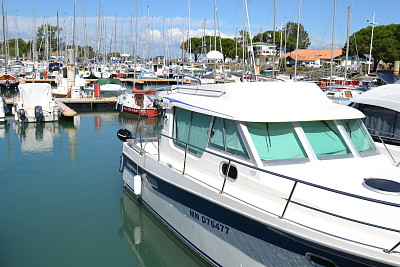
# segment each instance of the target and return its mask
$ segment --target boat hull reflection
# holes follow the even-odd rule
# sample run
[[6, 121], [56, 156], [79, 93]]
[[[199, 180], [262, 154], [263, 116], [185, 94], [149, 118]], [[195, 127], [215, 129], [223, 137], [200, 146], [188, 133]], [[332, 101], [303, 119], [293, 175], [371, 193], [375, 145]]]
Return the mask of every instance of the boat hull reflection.
[[[152, 214], [146, 209], [140, 201], [127, 192], [125, 190], [120, 201], [120, 205], [122, 221], [122, 225], [120, 229], [120, 233], [128, 242], [132, 252], [139, 262], [140, 266], [207, 266], [206, 262], [194, 253], [184, 244]], [[145, 251], [151, 251], [151, 253], [145, 253]]]

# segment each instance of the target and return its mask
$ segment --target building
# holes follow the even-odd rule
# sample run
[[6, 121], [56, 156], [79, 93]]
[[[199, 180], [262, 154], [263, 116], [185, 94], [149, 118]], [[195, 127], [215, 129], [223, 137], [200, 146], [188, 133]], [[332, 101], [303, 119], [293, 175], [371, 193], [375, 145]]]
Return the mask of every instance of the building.
[[[297, 56], [298, 65], [302, 65], [306, 67], [313, 67], [317, 68], [322, 67], [325, 63], [329, 63], [331, 61], [332, 53], [332, 49], [298, 49]], [[290, 65], [294, 65], [296, 58], [296, 50], [282, 56], [282, 58], [286, 58], [287, 64]], [[342, 55], [343, 51], [342, 49], [333, 49], [333, 58], [336, 63], [341, 60], [337, 58]]]

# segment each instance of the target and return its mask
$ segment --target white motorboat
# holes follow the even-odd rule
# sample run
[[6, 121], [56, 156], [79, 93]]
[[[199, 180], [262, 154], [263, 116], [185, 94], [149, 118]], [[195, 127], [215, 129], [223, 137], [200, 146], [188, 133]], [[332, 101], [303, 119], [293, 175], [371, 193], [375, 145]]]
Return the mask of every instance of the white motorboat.
[[0, 95], [0, 123], [6, 122], [5, 121], [6, 113], [8, 112], [8, 108], [6, 103], [4, 99]]
[[12, 111], [15, 117], [15, 120], [23, 123], [26, 122], [39, 122], [58, 121], [59, 115], [60, 117], [59, 107], [52, 97], [51, 88], [50, 84], [46, 83], [31, 83], [27, 84], [20, 84], [18, 88], [19, 88], [19, 96], [14, 101]]
[[375, 88], [355, 97], [350, 99], [350, 106], [358, 109], [364, 113], [365, 115], [364, 123], [375, 140], [377, 145], [381, 152], [387, 154], [396, 164], [400, 162], [400, 84], [387, 84]]
[[147, 131], [140, 131], [134, 136], [126, 129], [119, 130], [117, 136], [124, 141], [120, 165], [124, 186], [146, 205], [157, 217], [188, 245], [212, 264], [222, 266], [335, 266], [399, 266], [400, 260], [400, 169], [395, 167], [376, 147], [361, 120], [365, 116], [359, 111], [347, 106], [332, 103], [316, 84], [306, 83], [260, 82], [256, 83], [237, 83], [191, 86], [176, 86], [162, 98], [165, 111], [163, 130], [159, 133], [146, 127]]
[[96, 87], [99, 87], [99, 90], [100, 96], [105, 97], [112, 97], [120, 95], [126, 92], [126, 87], [122, 84], [120, 79], [114, 78], [110, 78], [104, 79], [106, 78], [102, 79], [97, 79], [91, 86], [83, 88], [84, 95], [91, 97], [95, 96]]
[[125, 114], [142, 116], [147, 117], [152, 117], [160, 115], [162, 107], [158, 101], [156, 97], [156, 90], [141, 90], [133, 89], [133, 92], [130, 94], [125, 93], [118, 96], [116, 102], [116, 109]]

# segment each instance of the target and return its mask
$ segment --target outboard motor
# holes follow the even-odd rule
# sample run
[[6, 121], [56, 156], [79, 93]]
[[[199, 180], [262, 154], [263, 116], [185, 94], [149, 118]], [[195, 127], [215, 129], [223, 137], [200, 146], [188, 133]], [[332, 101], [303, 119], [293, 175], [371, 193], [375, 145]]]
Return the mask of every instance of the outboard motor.
[[18, 115], [21, 122], [24, 122], [26, 118], [25, 110], [23, 109], [19, 109], [18, 111]]
[[126, 142], [127, 139], [132, 139], [132, 135], [130, 131], [124, 128], [121, 128], [119, 131], [118, 129], [117, 136], [121, 141]]
[[155, 98], [153, 102], [153, 106], [158, 109], [161, 110], [163, 109], [163, 106], [161, 102], [163, 100], [159, 100]]
[[38, 105], [39, 106], [35, 106], [35, 117], [37, 122], [41, 122], [43, 119], [43, 112], [42, 107]]

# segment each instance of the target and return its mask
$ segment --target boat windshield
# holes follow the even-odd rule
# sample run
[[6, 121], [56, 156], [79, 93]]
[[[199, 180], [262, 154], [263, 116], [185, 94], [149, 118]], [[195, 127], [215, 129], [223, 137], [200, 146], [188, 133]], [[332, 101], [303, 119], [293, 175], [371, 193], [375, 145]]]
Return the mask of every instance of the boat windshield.
[[352, 156], [351, 152], [349, 148], [343, 138], [334, 122], [335, 121], [308, 121], [306, 122], [302, 122], [300, 123], [304, 131], [306, 136], [312, 147], [318, 159], [339, 158], [341, 157]]
[[257, 150], [258, 154], [262, 160], [276, 160], [308, 158], [308, 157], [297, 135], [291, 122], [264, 123], [247, 122], [246, 125]]
[[372, 151], [377, 149], [376, 148], [373, 142], [365, 128], [363, 126], [361, 121], [357, 119], [352, 119], [348, 120], [344, 120], [340, 121], [353, 143], [358, 152]]
[[[312, 121], [300, 122], [296, 124], [289, 122], [276, 122], [272, 123], [262, 122], [247, 122], [246, 125], [259, 156], [261, 160], [269, 161], [276, 160], [283, 160], [304, 159], [309, 160], [304, 146], [310, 147], [317, 158], [321, 160], [340, 158], [346, 158], [354, 156], [340, 131], [338, 127], [343, 127], [354, 146], [361, 156], [369, 155], [369, 152], [377, 150], [374, 143], [360, 120], [356, 119], [342, 120], [336, 122], [332, 120], [326, 121]], [[307, 144], [301, 142], [298, 134], [303, 135], [304, 132], [304, 137], [308, 140]], [[299, 125], [302, 129], [298, 133], [293, 125]]]

